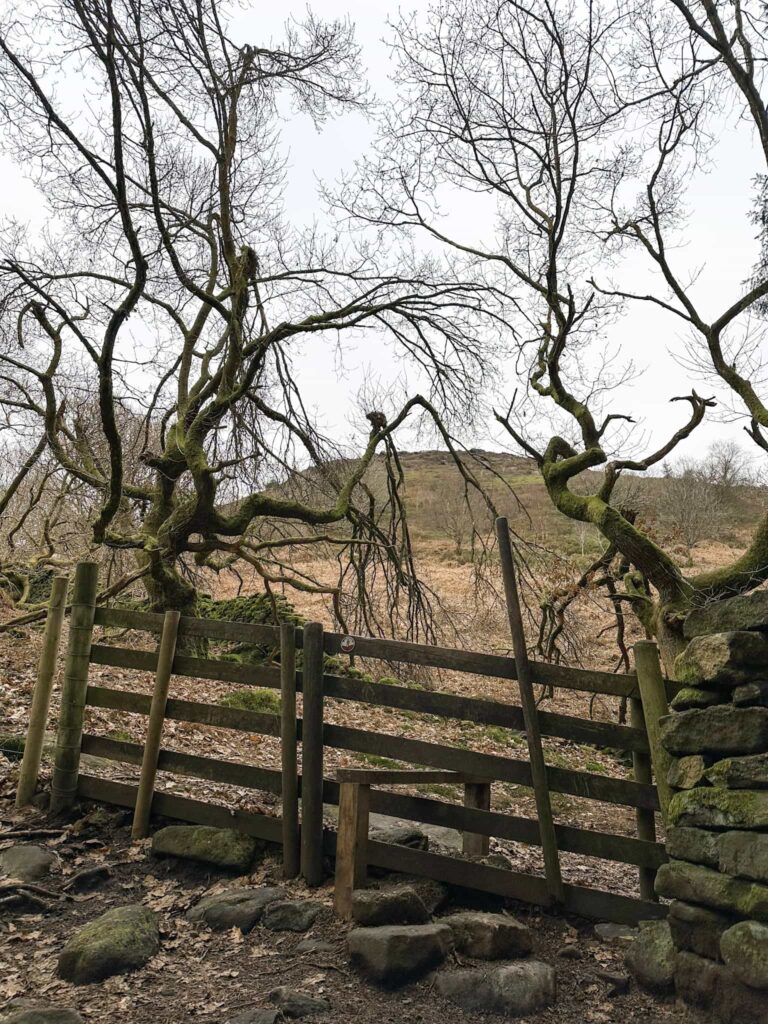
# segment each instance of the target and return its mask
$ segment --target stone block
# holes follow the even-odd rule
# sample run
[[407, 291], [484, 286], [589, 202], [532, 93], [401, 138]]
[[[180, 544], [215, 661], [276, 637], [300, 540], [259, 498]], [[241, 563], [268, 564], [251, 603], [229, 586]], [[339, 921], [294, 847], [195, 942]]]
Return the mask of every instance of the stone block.
[[768, 834], [763, 833], [736, 831], [728, 831], [717, 838], [718, 864], [720, 871], [729, 875], [761, 882], [768, 884]]
[[706, 769], [706, 764], [702, 755], [696, 754], [672, 759], [667, 776], [667, 780], [670, 786], [679, 789], [688, 789], [693, 788], [701, 783]]
[[717, 761], [705, 771], [704, 776], [709, 783], [716, 787], [736, 789], [768, 789], [768, 753], [740, 757], [732, 757]]
[[745, 595], [741, 595], [711, 602], [690, 612], [685, 619], [683, 629], [685, 638], [690, 640], [695, 637], [723, 631], [760, 630], [768, 630], [768, 590], [759, 590]]
[[671, 826], [687, 826], [717, 829], [768, 829], [768, 791], [732, 790], [710, 787], [699, 787], [674, 794], [669, 806], [669, 822]]
[[666, 840], [666, 850], [671, 858], [714, 867], [719, 867], [719, 854], [717, 846], [717, 834], [706, 830], [689, 827], [673, 827], [668, 830]]
[[768, 922], [768, 886], [728, 876], [710, 868], [681, 861], [669, 861], [658, 869], [655, 886], [657, 894], [663, 897], [698, 904], [741, 917], [753, 918], [762, 922]]
[[673, 941], [677, 949], [683, 949], [712, 960], [720, 960], [720, 938], [735, 922], [732, 916], [707, 908], [677, 900], [670, 904], [668, 920]]
[[768, 748], [768, 708], [736, 708], [731, 705], [721, 705], [715, 707], [670, 714], [660, 720], [662, 743], [667, 752], [675, 756], [702, 754], [727, 755], [743, 755], [764, 753]]
[[679, 682], [690, 686], [709, 685], [714, 686], [735, 687], [751, 681], [755, 675], [768, 661], [768, 636], [758, 632], [744, 631], [728, 631], [694, 637], [675, 660], [674, 675]]

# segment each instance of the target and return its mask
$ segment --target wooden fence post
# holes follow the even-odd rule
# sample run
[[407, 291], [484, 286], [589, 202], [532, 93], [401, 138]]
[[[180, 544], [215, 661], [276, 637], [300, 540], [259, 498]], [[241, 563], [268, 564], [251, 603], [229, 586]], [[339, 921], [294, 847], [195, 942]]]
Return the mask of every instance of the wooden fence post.
[[303, 644], [302, 784], [301, 871], [306, 883], [311, 886], [320, 886], [323, 880], [323, 659], [323, 626], [318, 623], [308, 623], [304, 627]]
[[634, 644], [634, 655], [641, 700], [654, 775], [663, 821], [667, 823], [669, 803], [672, 797], [672, 790], [668, 781], [668, 774], [671, 762], [671, 757], [662, 746], [661, 739], [660, 720], [669, 714], [666, 691], [656, 643], [647, 639]]
[[365, 886], [367, 878], [367, 854], [370, 799], [370, 785], [351, 782], [341, 782], [339, 788], [339, 808], [335, 873], [334, 912], [346, 921], [352, 917], [352, 895], [354, 890]]
[[[491, 804], [491, 782], [481, 783], [464, 783], [464, 807], [483, 810], [490, 810]], [[490, 849], [490, 837], [486, 835], [476, 834], [465, 830], [462, 839], [462, 851], [467, 856], [487, 856]]]
[[80, 562], [76, 568], [73, 590], [68, 645], [62, 688], [50, 806], [50, 814], [57, 814], [71, 807], [76, 797], [90, 655], [98, 580], [98, 564], [93, 562]]
[[161, 740], [173, 663], [176, 650], [180, 613], [174, 610], [167, 610], [164, 617], [163, 627], [158, 647], [158, 655], [153, 694], [149, 715], [131, 835], [133, 839], [145, 838], [148, 834]]
[[282, 623], [280, 629], [281, 718], [282, 802], [283, 875], [287, 879], [295, 878], [299, 874], [300, 860], [298, 805], [296, 690], [296, 643], [295, 639], [296, 629], [294, 623]]
[[57, 665], [58, 653], [66, 604], [68, 577], [62, 576], [53, 579], [36, 682], [30, 710], [30, 715], [15, 802], [17, 809], [25, 806], [31, 801], [36, 788], [41, 760], [52, 689]]
[[[638, 838], [651, 842], [656, 842], [655, 814], [653, 810], [637, 808], [635, 813]], [[632, 755], [634, 780], [638, 783], [653, 785], [650, 754], [643, 751], [633, 751]], [[655, 893], [656, 869], [640, 866], [639, 871], [639, 886], [641, 898], [657, 901]], [[636, 698], [630, 698], [630, 723], [632, 727], [645, 731], [646, 725], [641, 701]]]
[[528, 657], [507, 519], [499, 516], [495, 523], [499, 555], [504, 585], [509, 624], [528, 746], [533, 786], [537, 810], [547, 885], [551, 899], [560, 903], [564, 901], [564, 894], [555, 829], [537, 711]]

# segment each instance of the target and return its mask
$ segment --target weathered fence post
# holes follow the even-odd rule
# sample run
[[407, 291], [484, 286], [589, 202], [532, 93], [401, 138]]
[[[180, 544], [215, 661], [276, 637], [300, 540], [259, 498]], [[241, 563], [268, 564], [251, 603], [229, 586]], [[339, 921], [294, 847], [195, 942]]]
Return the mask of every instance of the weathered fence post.
[[[651, 842], [656, 842], [655, 814], [653, 810], [638, 807], [635, 813], [638, 838]], [[649, 785], [653, 783], [650, 755], [643, 751], [633, 751], [632, 755], [634, 780], [638, 783]], [[656, 869], [642, 866], [639, 869], [639, 886], [641, 899], [657, 900], [655, 893]], [[633, 728], [646, 731], [646, 725], [641, 701], [636, 698], [630, 698], [630, 723]]]
[[324, 631], [320, 623], [308, 623], [304, 626], [303, 641], [303, 704], [302, 727], [302, 772], [301, 873], [309, 886], [320, 886], [323, 880], [323, 645]]
[[334, 912], [347, 921], [352, 915], [352, 894], [354, 890], [365, 886], [367, 877], [367, 856], [370, 798], [370, 785], [341, 781], [339, 787], [339, 813], [338, 820], [334, 898]]
[[58, 653], [66, 605], [68, 577], [62, 576], [53, 579], [36, 682], [31, 705], [29, 721], [15, 802], [17, 809], [26, 806], [33, 797], [37, 783], [53, 684], [56, 671]]
[[[464, 783], [464, 807], [483, 810], [490, 810], [491, 804], [491, 782], [481, 783]], [[462, 839], [462, 852], [467, 856], [487, 856], [490, 849], [490, 836], [477, 834], [465, 830]]]
[[528, 656], [507, 518], [499, 517], [495, 522], [497, 542], [502, 573], [517, 676], [525, 726], [545, 869], [545, 875], [550, 896], [555, 902], [563, 902], [564, 894], [555, 829], [537, 711]]
[[148, 722], [132, 828], [132, 839], [146, 838], [148, 832], [161, 740], [173, 663], [176, 650], [180, 613], [174, 610], [167, 610], [164, 617], [163, 627], [158, 647], [158, 656], [153, 693]]
[[68, 646], [62, 688], [50, 806], [51, 813], [56, 814], [72, 806], [76, 796], [88, 674], [98, 580], [98, 564], [93, 562], [80, 562], [76, 568], [72, 598]]
[[644, 640], [634, 644], [634, 655], [641, 700], [653, 768], [663, 822], [667, 822], [669, 803], [672, 797], [672, 790], [667, 780], [672, 757], [664, 750], [661, 741], [660, 720], [669, 714], [665, 684], [661, 669], [657, 645], [654, 641]]
[[282, 623], [280, 629], [281, 710], [282, 810], [283, 873], [286, 879], [295, 878], [299, 872], [300, 857], [298, 810], [297, 735], [296, 706], [296, 643], [295, 638], [296, 628], [293, 623]]

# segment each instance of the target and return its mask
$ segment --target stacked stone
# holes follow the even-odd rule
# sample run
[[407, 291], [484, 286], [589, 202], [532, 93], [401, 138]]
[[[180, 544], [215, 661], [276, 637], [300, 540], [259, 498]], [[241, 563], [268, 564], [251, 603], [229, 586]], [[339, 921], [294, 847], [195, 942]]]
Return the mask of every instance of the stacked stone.
[[675, 952], [673, 971], [676, 993], [687, 1002], [713, 1011], [723, 1024], [766, 1024], [768, 1020], [768, 591], [715, 603], [690, 613], [683, 626], [688, 645], [676, 660], [675, 677], [685, 685], [672, 703], [673, 713], [662, 722], [662, 743], [672, 758], [668, 782], [676, 791], [669, 808], [667, 851], [671, 859], [657, 872], [657, 894], [672, 899], [669, 921]]

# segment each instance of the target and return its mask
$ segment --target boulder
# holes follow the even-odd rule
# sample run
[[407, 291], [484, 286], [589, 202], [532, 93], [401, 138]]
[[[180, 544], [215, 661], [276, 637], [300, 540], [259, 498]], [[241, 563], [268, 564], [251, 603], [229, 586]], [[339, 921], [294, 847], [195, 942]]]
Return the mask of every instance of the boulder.
[[706, 689], [698, 687], [683, 687], [670, 702], [670, 707], [676, 711], [682, 711], [697, 708], [704, 708], [726, 703], [731, 699], [730, 691], [719, 689]]
[[276, 888], [258, 887], [256, 888], [239, 888], [203, 897], [187, 914], [188, 919], [194, 922], [202, 921], [214, 930], [228, 930], [236, 926], [244, 933], [249, 932], [262, 917], [267, 906], [284, 897], [283, 890]]
[[530, 929], [507, 915], [467, 911], [447, 917], [443, 921], [452, 929], [454, 945], [457, 951], [469, 957], [487, 960], [510, 959], [525, 956], [531, 952], [533, 945]]
[[268, 904], [262, 919], [263, 926], [274, 931], [306, 932], [312, 925], [325, 906], [321, 903], [307, 900], [292, 901], [283, 900]]
[[711, 602], [690, 612], [685, 619], [683, 629], [685, 638], [690, 640], [698, 636], [724, 631], [761, 630], [768, 630], [768, 590], [760, 590], [749, 594], [737, 596]]
[[669, 861], [658, 869], [655, 886], [656, 893], [662, 897], [695, 903], [741, 916], [768, 922], [768, 886], [731, 877], [706, 867], [679, 861]]
[[281, 1015], [279, 1009], [262, 1008], [249, 1009], [237, 1014], [235, 1017], [228, 1019], [227, 1024], [277, 1024]]
[[75, 1009], [46, 1006], [27, 999], [14, 999], [0, 1010], [0, 1024], [84, 1024], [82, 1016]]
[[721, 936], [720, 947], [722, 959], [738, 979], [752, 988], [768, 990], [768, 927], [755, 921], [741, 921], [730, 928]]
[[733, 757], [718, 761], [706, 770], [704, 774], [707, 781], [714, 786], [722, 788], [759, 790], [768, 788], [768, 752], [744, 757]]
[[676, 947], [713, 960], [720, 960], [720, 936], [735, 923], [733, 917], [711, 909], [677, 900], [672, 902], [669, 909], [668, 920], [673, 941]]
[[278, 1008], [284, 1017], [295, 1019], [327, 1013], [330, 1009], [330, 1003], [325, 999], [312, 996], [299, 990], [293, 989], [287, 986], [281, 986], [269, 993], [269, 998]]
[[355, 890], [352, 895], [352, 919], [358, 926], [369, 927], [396, 924], [424, 924], [430, 920], [430, 916], [419, 894], [411, 886], [395, 886], [379, 890]]
[[109, 911], [82, 927], [70, 937], [59, 956], [58, 973], [64, 980], [77, 984], [96, 982], [117, 974], [124, 974], [142, 967], [159, 949], [159, 930], [155, 914], [143, 905], [127, 905]]
[[540, 961], [528, 960], [482, 972], [473, 969], [441, 973], [436, 980], [436, 987], [439, 993], [466, 1011], [473, 1012], [501, 1014], [506, 1017], [525, 1017], [553, 1004], [556, 998], [556, 980], [554, 968]]
[[451, 895], [448, 886], [441, 882], [421, 877], [402, 876], [396, 876], [396, 881], [382, 883], [382, 888], [397, 887], [404, 884], [415, 891], [422, 901], [430, 917], [442, 909], [450, 902]]
[[768, 883], [768, 834], [733, 831], [719, 835], [717, 842], [720, 871], [732, 876]]
[[672, 759], [667, 774], [667, 780], [670, 786], [680, 789], [690, 789], [700, 784], [703, 778], [706, 765], [703, 757], [699, 754]]
[[674, 960], [676, 952], [668, 921], [663, 920], [643, 922], [637, 937], [627, 950], [625, 960], [627, 968], [643, 988], [658, 994], [667, 994], [672, 992], [674, 987]]
[[668, 814], [670, 826], [701, 826], [717, 829], [759, 829], [768, 828], [768, 792], [762, 791], [740, 790], [735, 791], [711, 787], [700, 787], [676, 793], [670, 801]]
[[661, 742], [668, 753], [677, 756], [708, 753], [718, 755], [763, 753], [768, 747], [768, 709], [758, 708], [736, 708], [730, 705], [722, 705], [706, 709], [685, 711], [668, 715], [660, 720]]
[[755, 706], [768, 707], [768, 680], [750, 682], [738, 687], [733, 691], [732, 698], [733, 704], [738, 707], [746, 707]]
[[675, 986], [677, 995], [687, 1003], [713, 1013], [720, 1024], [764, 1024], [768, 1018], [768, 997], [765, 992], [753, 989], [740, 982], [728, 967], [688, 952], [679, 952], [675, 961]]
[[407, 825], [394, 825], [387, 827], [372, 828], [369, 835], [370, 839], [379, 842], [403, 846], [413, 849], [425, 851], [429, 849], [429, 837], [420, 829], [415, 826]]
[[717, 834], [701, 829], [690, 827], [673, 827], [668, 830], [666, 840], [666, 850], [670, 858], [717, 867], [719, 863], [719, 855], [717, 845]]
[[264, 851], [264, 844], [252, 837], [234, 830], [192, 825], [173, 825], [159, 830], [152, 838], [152, 850], [154, 854], [172, 856], [204, 863], [226, 870], [243, 874], [249, 870], [257, 854]]
[[612, 922], [602, 922], [594, 925], [594, 931], [597, 938], [604, 942], [625, 944], [634, 941], [638, 934], [637, 929], [629, 925]]
[[348, 934], [348, 950], [352, 963], [372, 980], [388, 986], [397, 986], [421, 976], [442, 962], [452, 949], [452, 931], [445, 923], [423, 925], [389, 926], [374, 928], [356, 928]]
[[13, 878], [28, 882], [38, 881], [46, 877], [58, 865], [58, 859], [52, 851], [45, 848], [29, 844], [22, 844], [8, 848], [0, 853], [0, 871]]
[[728, 631], [694, 637], [674, 662], [674, 676], [679, 682], [692, 686], [700, 685], [734, 687], [751, 681], [757, 671], [768, 662], [768, 637], [761, 633], [746, 631]]

